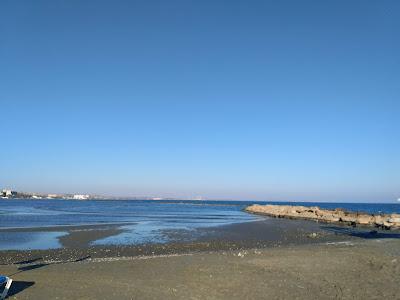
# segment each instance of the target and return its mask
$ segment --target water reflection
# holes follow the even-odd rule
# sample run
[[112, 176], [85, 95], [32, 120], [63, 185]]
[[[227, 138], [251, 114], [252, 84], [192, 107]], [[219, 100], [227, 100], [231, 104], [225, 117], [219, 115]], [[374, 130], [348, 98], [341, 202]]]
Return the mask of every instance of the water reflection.
[[58, 239], [59, 238], [68, 234], [67, 232], [57, 231], [56, 232], [52, 231], [53, 232], [0, 232], [0, 250], [30, 250], [34, 249], [38, 250], [49, 249], [55, 249], [62, 247]]

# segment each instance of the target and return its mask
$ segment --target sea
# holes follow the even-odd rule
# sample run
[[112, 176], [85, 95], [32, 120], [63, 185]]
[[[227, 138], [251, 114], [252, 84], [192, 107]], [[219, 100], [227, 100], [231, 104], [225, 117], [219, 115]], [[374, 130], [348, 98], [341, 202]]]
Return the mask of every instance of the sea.
[[54, 199], [39, 200], [13, 199], [0, 199], [0, 250], [17, 250], [38, 249], [61, 248], [58, 238], [68, 234], [67, 229], [71, 226], [100, 225], [120, 225], [123, 232], [113, 236], [100, 239], [92, 242], [93, 245], [106, 245], [154, 243], [168, 242], [167, 238], [160, 233], [166, 230], [194, 230], [198, 228], [218, 226], [260, 220], [262, 217], [246, 213], [242, 210], [250, 204], [279, 204], [317, 206], [328, 209], [341, 208], [351, 211], [357, 211], [371, 213], [400, 213], [400, 204], [396, 203], [390, 204], [353, 203], [293, 202], [250, 201], [158, 200], [93, 200], [85, 201]]

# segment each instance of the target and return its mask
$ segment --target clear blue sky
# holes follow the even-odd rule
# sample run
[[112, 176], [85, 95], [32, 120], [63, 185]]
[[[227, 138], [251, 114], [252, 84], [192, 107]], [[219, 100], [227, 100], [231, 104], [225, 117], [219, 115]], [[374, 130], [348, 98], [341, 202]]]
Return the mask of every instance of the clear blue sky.
[[400, 194], [400, 1], [392, 1], [83, 1], [25, 1], [3, 0], [0, 4], [0, 134], [0, 185], [26, 191], [51, 192], [83, 192], [116, 195], [142, 195], [188, 197], [197, 196], [227, 199], [393, 202]]

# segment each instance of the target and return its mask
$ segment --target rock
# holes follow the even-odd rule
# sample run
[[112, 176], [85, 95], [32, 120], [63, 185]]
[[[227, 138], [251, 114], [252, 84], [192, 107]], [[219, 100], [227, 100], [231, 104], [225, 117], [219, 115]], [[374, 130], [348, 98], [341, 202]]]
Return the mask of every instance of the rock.
[[400, 223], [400, 217], [394, 217], [392, 216], [388, 221], [392, 223]]
[[339, 222], [340, 218], [339, 217], [332, 214], [326, 214], [321, 216], [321, 219], [327, 222]]
[[374, 219], [374, 223], [378, 226], [383, 226], [383, 224], [385, 220], [386, 219], [382, 216], [375, 216]]
[[345, 222], [354, 223], [356, 222], [356, 218], [353, 216], [345, 215], [341, 217], [341, 221]]
[[313, 232], [315, 233], [312, 233], [308, 236], [311, 238], [317, 238], [318, 234], [317, 236], [317, 233]]
[[390, 229], [393, 225], [394, 224], [386, 221], [383, 223], [383, 226], [388, 229]]
[[367, 225], [372, 223], [373, 221], [373, 217], [368, 215], [361, 215], [357, 217], [356, 223], [363, 225]]

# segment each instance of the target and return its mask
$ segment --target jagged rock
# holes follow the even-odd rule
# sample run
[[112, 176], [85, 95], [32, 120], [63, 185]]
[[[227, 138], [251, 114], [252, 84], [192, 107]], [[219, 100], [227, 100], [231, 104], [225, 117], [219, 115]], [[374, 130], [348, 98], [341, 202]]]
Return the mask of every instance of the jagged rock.
[[356, 218], [353, 216], [349, 215], [345, 215], [341, 217], [342, 222], [354, 223], [356, 222]]
[[378, 226], [383, 226], [384, 222], [384, 220], [385, 220], [383, 216], [375, 216], [374, 219], [375, 224]]
[[384, 227], [388, 229], [390, 229], [394, 224], [390, 222], [385, 221], [383, 224]]
[[367, 225], [372, 223], [374, 218], [372, 216], [366, 215], [359, 215], [356, 220], [356, 223], [363, 225]]
[[400, 223], [400, 214], [391, 214], [391, 218], [390, 216], [389, 222], [394, 223]]

